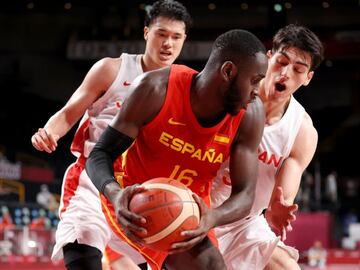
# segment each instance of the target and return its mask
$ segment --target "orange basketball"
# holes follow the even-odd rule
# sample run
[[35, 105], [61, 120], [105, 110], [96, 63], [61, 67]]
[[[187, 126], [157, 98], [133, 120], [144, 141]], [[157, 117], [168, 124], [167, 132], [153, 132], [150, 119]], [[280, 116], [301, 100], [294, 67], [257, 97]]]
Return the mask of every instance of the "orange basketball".
[[170, 249], [171, 245], [176, 242], [181, 242], [187, 238], [179, 234], [183, 231], [190, 230], [197, 228], [199, 223], [200, 215], [199, 207], [192, 197], [192, 191], [178, 181], [167, 178], [155, 178], [141, 184], [148, 190], [135, 194], [130, 201], [129, 208], [132, 212], [136, 213], [144, 217], [147, 223], [140, 225], [147, 229], [147, 235], [143, 238], [147, 246], [156, 250], [166, 251]]

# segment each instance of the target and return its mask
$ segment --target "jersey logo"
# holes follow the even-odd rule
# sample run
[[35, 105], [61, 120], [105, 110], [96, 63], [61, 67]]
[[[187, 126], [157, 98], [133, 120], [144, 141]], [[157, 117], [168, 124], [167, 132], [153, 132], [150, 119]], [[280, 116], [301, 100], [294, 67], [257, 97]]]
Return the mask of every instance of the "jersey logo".
[[132, 84], [128, 81], [124, 81], [123, 84], [124, 86], [128, 86]]
[[169, 124], [172, 125], [177, 125], [186, 126], [186, 124], [179, 122], [173, 120], [173, 118], [170, 118], [168, 121]]

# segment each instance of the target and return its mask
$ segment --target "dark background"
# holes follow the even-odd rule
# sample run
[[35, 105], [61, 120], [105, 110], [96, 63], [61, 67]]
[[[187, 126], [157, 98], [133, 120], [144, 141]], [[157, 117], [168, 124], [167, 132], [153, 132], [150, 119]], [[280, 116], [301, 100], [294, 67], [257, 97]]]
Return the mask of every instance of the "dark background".
[[[126, 52], [143, 53], [143, 29], [144, 7], [154, 1], [78, 1], [25, 1], [13, 0], [0, 3], [0, 121], [1, 125], [0, 140], [0, 150], [11, 162], [20, 161], [24, 164], [48, 167], [55, 169], [55, 178], [49, 189], [60, 194], [60, 186], [65, 169], [74, 159], [69, 152], [69, 148], [75, 128], [60, 141], [58, 150], [50, 155], [38, 152], [31, 145], [30, 138], [37, 128], [42, 127], [50, 116], [62, 107], [80, 83], [91, 65], [103, 55], [117, 57], [121, 52], [121, 48], [126, 48]], [[360, 0], [320, 1], [316, 0], [282, 1], [182, 1], [194, 18], [194, 26], [190, 31], [187, 41], [187, 54], [176, 61], [201, 70], [207, 57], [197, 55], [192, 49], [197, 41], [209, 44], [221, 33], [233, 28], [243, 28], [254, 32], [270, 49], [271, 39], [277, 29], [289, 23], [303, 24], [319, 35], [325, 46], [325, 60], [317, 71], [310, 85], [295, 94], [296, 98], [302, 103], [311, 116], [319, 134], [319, 142], [316, 154], [308, 169], [311, 173], [320, 172], [322, 179], [333, 168], [339, 173], [339, 190], [347, 179], [355, 179], [359, 184], [360, 122], [360, 72], [359, 68], [360, 50]], [[93, 51], [91, 45], [87, 50], [81, 49], [76, 53], [74, 48], [82, 42], [89, 45], [93, 42], [102, 42], [103, 46], [101, 51]], [[23, 179], [28, 191], [27, 198], [32, 201], [39, 188], [37, 184], [30, 184]], [[111, 51], [111, 44], [122, 44], [126, 44]], [[279, 12], [274, 10], [276, 3], [283, 9]]]

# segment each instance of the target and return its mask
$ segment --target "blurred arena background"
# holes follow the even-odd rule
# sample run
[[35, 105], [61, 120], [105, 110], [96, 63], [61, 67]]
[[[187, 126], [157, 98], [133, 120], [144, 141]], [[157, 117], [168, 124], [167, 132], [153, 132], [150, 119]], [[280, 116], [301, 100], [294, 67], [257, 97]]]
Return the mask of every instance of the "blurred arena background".
[[[60, 141], [58, 150], [50, 155], [38, 152], [32, 147], [30, 138], [37, 128], [43, 126], [48, 118], [63, 105], [80, 83], [86, 72], [96, 60], [105, 56], [119, 56], [121, 52], [142, 53], [145, 45], [142, 37], [143, 21], [146, 6], [154, 1], [106, 0], [101, 1], [61, 0], [9, 0], [0, 2], [0, 121], [1, 125], [0, 140], [0, 269], [65, 269], [62, 265], [52, 265], [49, 260], [58, 219], [57, 208], [63, 175], [66, 168], [74, 159], [68, 150], [75, 128]], [[307, 26], [319, 35], [325, 46], [325, 59], [309, 87], [295, 94], [312, 117], [319, 134], [319, 144], [314, 158], [304, 175], [297, 201], [301, 205], [297, 220], [287, 242], [300, 250], [302, 266], [306, 269], [318, 269], [307, 265], [308, 250], [319, 241], [326, 251], [327, 265], [324, 269], [360, 269], [360, 174], [359, 170], [360, 130], [360, 0], [290, 0], [286, 1], [262, 0], [192, 1], [182, 1], [194, 18], [194, 26], [190, 31], [182, 53], [177, 62], [186, 64], [196, 69], [202, 68], [214, 38], [222, 32], [234, 28], [242, 28], [252, 31], [270, 48], [271, 38], [277, 29], [289, 23], [299, 23]], [[46, 204], [41, 204], [41, 196], [45, 197]]]

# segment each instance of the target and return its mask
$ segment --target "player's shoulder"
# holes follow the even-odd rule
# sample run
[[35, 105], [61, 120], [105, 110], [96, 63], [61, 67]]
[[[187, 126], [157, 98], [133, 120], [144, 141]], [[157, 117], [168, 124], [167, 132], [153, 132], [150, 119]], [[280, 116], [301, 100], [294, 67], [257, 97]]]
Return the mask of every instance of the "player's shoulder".
[[120, 58], [113, 58], [107, 57], [101, 59], [94, 63], [88, 72], [84, 80], [83, 84], [85, 89], [89, 89], [92, 91], [98, 91], [100, 95], [108, 89], [115, 79], [119, 71], [120, 63]]
[[293, 145], [290, 155], [297, 159], [298, 161], [306, 167], [311, 160], [315, 152], [317, 146], [318, 138], [318, 134], [316, 129], [314, 126], [310, 116], [305, 112], [303, 119]]
[[304, 132], [304, 133], [309, 135], [307, 136], [317, 136], [317, 132], [316, 128], [315, 128], [312, 120], [310, 115], [305, 111], [303, 118], [303, 120], [300, 127], [300, 131]]
[[119, 71], [121, 63], [121, 59], [119, 58], [113, 58], [107, 57], [99, 60], [95, 63], [93, 65], [89, 71], [87, 77], [90, 79], [98, 81], [99, 84], [106, 88], [110, 86], [110, 85], [115, 79]]
[[165, 67], [163, 68], [162, 68], [146, 72], [137, 77], [133, 83], [135, 86], [143, 88], [143, 87], [148, 88], [148, 89], [153, 91], [157, 91], [164, 88], [164, 86], [166, 86], [168, 82], [170, 67]]
[[114, 58], [109, 57], [105, 57], [97, 61], [92, 67], [103, 71], [109, 71], [109, 72], [114, 70], [118, 71], [120, 67], [122, 61], [120, 57]]
[[303, 121], [301, 123], [296, 139], [295, 144], [302, 145], [315, 144], [316, 146], [318, 138], [318, 134], [316, 129], [313, 124], [313, 122], [310, 116], [307, 112], [305, 112], [303, 117]]

